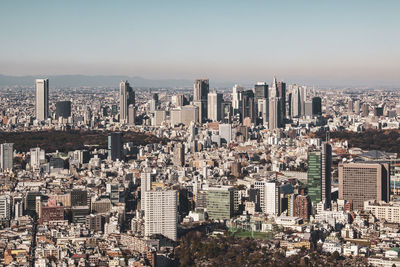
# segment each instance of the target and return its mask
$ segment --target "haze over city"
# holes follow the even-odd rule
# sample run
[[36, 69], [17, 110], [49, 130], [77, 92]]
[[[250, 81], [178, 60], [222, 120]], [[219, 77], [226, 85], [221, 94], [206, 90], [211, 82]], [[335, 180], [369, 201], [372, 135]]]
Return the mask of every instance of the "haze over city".
[[116, 4], [110, 1], [74, 1], [3, 1], [0, 10], [1, 35], [0, 56], [0, 74], [17, 76], [26, 75], [42, 76], [72, 74], [95, 75], [122, 75], [157, 80], [163, 79], [192, 80], [198, 77], [208, 77], [217, 83], [232, 84], [237, 83], [248, 84], [271, 77], [274, 73], [285, 80], [302, 82], [309, 85], [338, 87], [342, 86], [381, 87], [400, 87], [400, 41], [398, 12], [400, 5], [398, 1], [256, 1], [250, 3], [245, 1], [120, 1]]

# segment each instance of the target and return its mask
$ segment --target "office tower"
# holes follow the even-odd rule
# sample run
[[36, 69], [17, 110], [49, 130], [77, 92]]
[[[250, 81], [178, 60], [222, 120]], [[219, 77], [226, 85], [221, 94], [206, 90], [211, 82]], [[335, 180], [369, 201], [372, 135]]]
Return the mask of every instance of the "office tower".
[[350, 99], [348, 101], [348, 107], [347, 108], [349, 113], [352, 113], [354, 108], [353, 105], [353, 101], [354, 100]]
[[281, 206], [280, 191], [280, 186], [274, 181], [270, 182], [266, 182], [265, 185], [265, 190], [264, 197], [265, 203], [264, 205], [266, 214], [275, 215], [280, 215]]
[[123, 146], [122, 133], [120, 132], [113, 132], [108, 134], [108, 157], [112, 160], [114, 161], [117, 160], [117, 159], [121, 161], [123, 158]]
[[284, 121], [286, 118], [286, 83], [285, 83], [281, 81], [277, 83], [278, 98], [279, 96], [280, 100], [280, 116], [282, 121]]
[[13, 143], [5, 143], [0, 145], [0, 169], [3, 171], [8, 170], [12, 170], [13, 168]]
[[86, 190], [76, 189], [74, 189], [70, 192], [71, 206], [84, 206], [88, 205], [88, 195]]
[[131, 125], [135, 125], [136, 110], [134, 105], [132, 104], [130, 104], [128, 108], [128, 124]]
[[312, 115], [314, 116], [318, 116], [322, 115], [322, 101], [320, 97], [313, 97], [312, 100]]
[[36, 113], [36, 119], [42, 121], [46, 120], [49, 116], [49, 80], [47, 79], [36, 79], [35, 85], [36, 93], [36, 101], [35, 105]]
[[152, 176], [150, 172], [150, 170], [144, 170], [143, 174], [142, 172], [141, 175], [141, 197], [141, 209], [144, 210], [145, 208], [145, 203], [146, 199], [145, 196], [145, 192], [150, 191], [152, 188]]
[[180, 113], [181, 118], [180, 123], [181, 123], [187, 126], [190, 125], [191, 122], [195, 122], [196, 123], [200, 121], [199, 110], [200, 109], [196, 106], [192, 106], [188, 105], [189, 106], [183, 106], [181, 110], [181, 115]]
[[174, 147], [174, 164], [181, 167], [185, 165], [185, 153], [184, 144], [182, 143], [176, 143]]
[[266, 190], [266, 181], [256, 181], [254, 184], [254, 189], [258, 190], [259, 192], [259, 198], [260, 210], [264, 213], [266, 213], [266, 196], [265, 192]]
[[262, 119], [262, 124], [265, 125], [266, 125], [269, 120], [269, 104], [268, 99], [264, 98], [265, 99], [259, 99], [257, 105], [258, 109], [257, 107], [258, 112], [257, 116]]
[[305, 112], [305, 102], [307, 99], [307, 87], [305, 86], [301, 86], [300, 89], [301, 108], [301, 116], [304, 116]]
[[213, 92], [208, 94], [208, 119], [212, 121], [220, 121], [222, 116], [221, 115], [221, 111], [222, 111], [221, 107], [223, 100], [223, 95], [220, 93]]
[[296, 85], [292, 85], [291, 88], [291, 95], [292, 93], [291, 102], [292, 102], [291, 107], [291, 117], [296, 118], [297, 118], [301, 117], [302, 107], [302, 101], [301, 97], [300, 86]]
[[[86, 107], [84, 113], [84, 122], [85, 124], [89, 124], [92, 118], [92, 112], [90, 107]], [[70, 111], [69, 113], [69, 117], [71, 115]]]
[[260, 200], [260, 190], [255, 188], [251, 188], [248, 190], [249, 200], [249, 201], [255, 203], [255, 211], [259, 212], [261, 211]]
[[198, 106], [199, 106], [200, 112], [200, 121], [203, 122], [208, 118], [207, 114], [208, 108], [207, 109], [208, 102], [207, 104], [209, 89], [209, 80], [207, 79], [196, 79], [194, 83], [194, 94], [193, 103]]
[[222, 220], [229, 220], [234, 214], [234, 187], [223, 186], [221, 187], [210, 187], [207, 191], [207, 211], [209, 219]]
[[374, 112], [374, 116], [377, 117], [383, 116], [383, 107], [374, 107], [373, 112]]
[[106, 185], [106, 193], [110, 194], [109, 195], [110, 201], [114, 204], [119, 202], [120, 201], [119, 184], [117, 183], [109, 183], [107, 184]]
[[71, 115], [71, 101], [60, 101], [56, 103], [56, 119], [60, 118], [68, 119]]
[[312, 101], [305, 101], [304, 104], [304, 113], [303, 115], [307, 117], [312, 117], [313, 115], [312, 110], [313, 112], [312, 107], [313, 109], [312, 103], [313, 105]]
[[242, 96], [241, 116], [241, 120], [242, 124], [243, 122], [246, 117], [250, 118], [251, 122], [254, 123], [255, 123], [256, 117], [256, 110], [254, 96], [254, 92], [251, 90], [246, 90], [248, 91], [243, 91]]
[[5, 220], [10, 220], [11, 218], [11, 207], [10, 196], [6, 195], [2, 195], [1, 197], [0, 195], [0, 221]]
[[242, 87], [236, 84], [237, 85], [234, 85], [232, 93], [232, 105], [233, 111], [235, 115], [240, 112], [242, 103], [242, 92], [244, 91], [244, 87]]
[[128, 121], [128, 111], [129, 105], [131, 105], [135, 106], [135, 93], [130, 85], [128, 81], [122, 81], [120, 84], [120, 122], [125, 123], [129, 122]]
[[269, 95], [268, 94], [268, 84], [264, 82], [257, 82], [254, 87], [254, 94], [255, 100], [257, 103], [259, 99], [268, 99]]
[[145, 192], [145, 236], [150, 236], [154, 234], [161, 234], [170, 239], [177, 241], [177, 194], [175, 190], [155, 190]]
[[354, 103], [354, 111], [356, 115], [357, 113], [357, 116], [360, 112], [360, 104], [361, 106], [360, 100], [356, 100]]
[[293, 216], [303, 218], [303, 219], [308, 221], [309, 217], [311, 214], [311, 202], [309, 197], [304, 195], [299, 195], [295, 198], [294, 202], [294, 206], [293, 204], [294, 209]]
[[221, 106], [221, 121], [224, 123], [231, 123], [231, 119], [233, 114], [232, 103], [229, 101], [223, 101]]
[[361, 116], [366, 117], [369, 115], [369, 105], [367, 103], [363, 103], [362, 106]]
[[223, 141], [224, 142], [228, 144], [232, 141], [232, 125], [230, 124], [219, 124], [219, 134], [221, 138]]
[[332, 149], [330, 143], [323, 143], [320, 151], [316, 151], [308, 152], [308, 168], [307, 177], [308, 193], [313, 206], [316, 207], [317, 204], [323, 200], [325, 207], [330, 207], [331, 197], [331, 176], [332, 154]]
[[175, 95], [171, 97], [171, 100], [172, 104], [176, 106], [176, 107], [180, 107], [184, 105], [186, 103], [184, 103], [185, 101], [184, 100], [185, 98], [183, 94], [177, 94], [179, 95]]
[[383, 201], [388, 202], [390, 199], [390, 172], [388, 163], [344, 163], [338, 165], [339, 181], [339, 198], [349, 202], [352, 201], [354, 209], [363, 209], [364, 201], [371, 200]]
[[154, 112], [152, 124], [154, 126], [161, 126], [166, 119], [166, 111], [164, 110], [157, 110]]
[[37, 169], [40, 167], [40, 164], [45, 162], [45, 151], [38, 147], [36, 148], [31, 148], [30, 151], [30, 164], [32, 168]]
[[278, 128], [282, 127], [281, 126], [280, 108], [280, 104], [281, 102], [279, 98], [277, 97], [270, 97], [269, 102], [269, 129], [272, 130]]
[[40, 192], [34, 191], [30, 191], [26, 194], [25, 199], [25, 210], [31, 212], [36, 211], [36, 200], [37, 196], [41, 196], [43, 194]]

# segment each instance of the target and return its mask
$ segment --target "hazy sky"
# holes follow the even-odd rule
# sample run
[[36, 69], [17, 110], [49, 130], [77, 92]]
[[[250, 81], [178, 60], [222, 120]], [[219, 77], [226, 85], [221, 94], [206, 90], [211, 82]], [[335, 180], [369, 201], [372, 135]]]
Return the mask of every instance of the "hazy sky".
[[164, 78], [191, 79], [208, 76], [211, 80], [244, 82], [269, 79], [275, 72], [280, 79], [358, 81], [377, 83], [384, 81], [400, 86], [400, 0], [367, 1], [316, 1], [277, 1], [199, 1], [166, 1], [125, 1], [121, 0], [109, 1], [70, 0], [66, 1], [1, 0], [0, 7], [0, 74], [18, 75], [89, 74], [118, 74], [160, 79]]

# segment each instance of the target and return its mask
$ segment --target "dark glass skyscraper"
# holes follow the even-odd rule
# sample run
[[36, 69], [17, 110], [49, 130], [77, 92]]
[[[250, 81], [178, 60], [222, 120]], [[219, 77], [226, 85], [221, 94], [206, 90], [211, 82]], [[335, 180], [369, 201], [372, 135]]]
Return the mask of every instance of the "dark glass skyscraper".
[[325, 207], [329, 207], [331, 200], [331, 173], [332, 151], [331, 145], [327, 143], [323, 143], [321, 151], [313, 151], [308, 153], [308, 193], [312, 203], [315, 207], [319, 202], [324, 201], [325, 203]]
[[61, 117], [66, 119], [71, 116], [71, 101], [60, 101], [56, 103], [56, 119], [60, 118]]
[[120, 132], [112, 132], [114, 133], [109, 133], [108, 138], [108, 155], [113, 161], [117, 159], [122, 160], [123, 158], [123, 146], [122, 133]]
[[313, 97], [312, 100], [312, 114], [313, 116], [317, 115], [321, 115], [322, 113], [322, 101], [320, 97]]

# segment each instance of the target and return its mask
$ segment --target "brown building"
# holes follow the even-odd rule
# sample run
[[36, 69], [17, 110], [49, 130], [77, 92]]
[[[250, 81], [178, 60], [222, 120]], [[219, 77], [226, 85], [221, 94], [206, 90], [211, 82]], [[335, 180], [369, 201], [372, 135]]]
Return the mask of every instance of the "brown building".
[[299, 195], [295, 198], [294, 205], [294, 216], [297, 217], [303, 218], [303, 220], [308, 221], [309, 217], [311, 213], [311, 201], [309, 197], [304, 195]]
[[41, 210], [41, 214], [40, 223], [42, 223], [52, 221], [64, 220], [64, 207], [62, 206], [42, 206]]
[[339, 164], [338, 170], [339, 172], [339, 199], [343, 199], [348, 202], [352, 201], [354, 209], [362, 209], [365, 200], [373, 200], [389, 202], [390, 198], [390, 171], [388, 163], [366, 163], [349, 163]]

